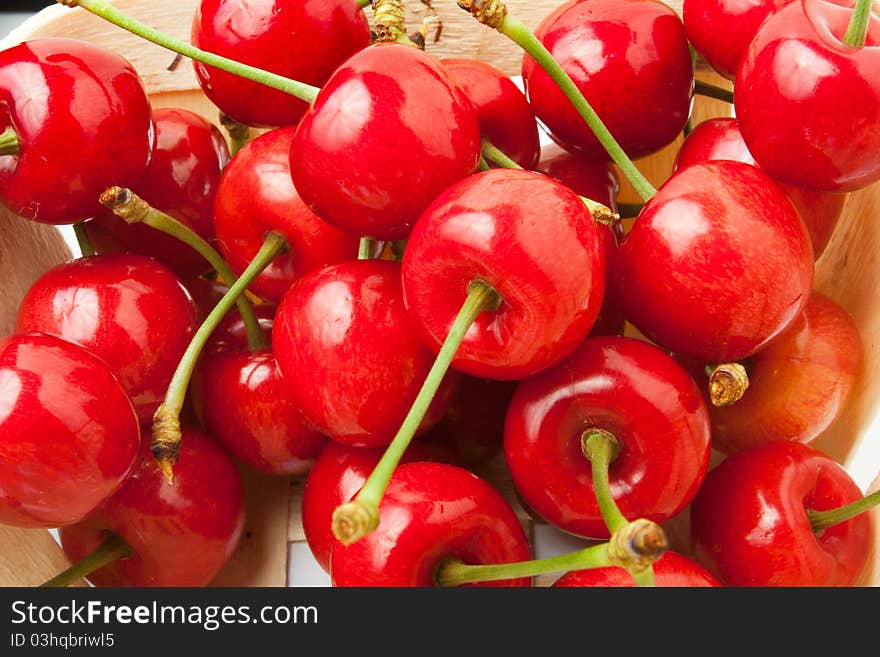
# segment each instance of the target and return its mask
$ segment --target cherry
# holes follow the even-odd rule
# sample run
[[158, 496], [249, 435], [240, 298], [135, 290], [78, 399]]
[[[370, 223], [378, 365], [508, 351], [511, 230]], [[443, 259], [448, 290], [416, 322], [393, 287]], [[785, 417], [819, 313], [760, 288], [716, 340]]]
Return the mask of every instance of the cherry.
[[[400, 282], [401, 264], [389, 261], [363, 260], [342, 263], [314, 272], [296, 281], [291, 287], [277, 310], [273, 346], [290, 397], [314, 426], [336, 441], [359, 447], [387, 445], [402, 422], [431, 366], [432, 354], [422, 343], [404, 306]], [[453, 396], [457, 377], [449, 376], [419, 429], [424, 432], [439, 421]]]
[[141, 419], [147, 421], [158, 408], [175, 368], [197, 327], [197, 310], [189, 293], [174, 273], [159, 262], [133, 253], [80, 258], [58, 265], [41, 276], [29, 289], [19, 307], [17, 325], [18, 332], [34, 331], [52, 334], [76, 343], [97, 355], [115, 371]]
[[[193, 17], [191, 40], [196, 47], [303, 82], [320, 86], [343, 61], [370, 44], [370, 30], [365, 15], [355, 0], [324, 0], [307, 3], [278, 0], [200, 0]], [[296, 124], [308, 108], [307, 103], [282, 92], [195, 61], [194, 66], [202, 90], [225, 114], [246, 125], [271, 127]]]
[[675, 173], [646, 204], [617, 252], [610, 281], [623, 305], [627, 319], [649, 338], [667, 349], [709, 362], [735, 361], [755, 353], [792, 322], [808, 300], [813, 280], [813, 254], [807, 230], [788, 198], [770, 178], [754, 166], [732, 161], [717, 161], [694, 164]]
[[131, 475], [117, 492], [80, 523], [61, 529], [60, 537], [65, 553], [75, 562], [88, 556], [109, 533], [122, 539], [131, 552], [128, 557], [120, 558], [88, 575], [88, 580], [96, 586], [125, 587], [199, 587], [208, 585], [233, 554], [243, 531], [245, 515], [244, 494], [239, 474], [230, 458], [208, 436], [188, 427], [175, 473], [174, 486], [168, 485], [150, 454], [148, 440], [141, 448], [140, 460]]
[[[153, 206], [177, 219], [211, 243], [214, 236], [213, 204], [219, 178], [230, 157], [226, 142], [219, 130], [200, 116], [187, 110], [174, 108], [154, 109], [157, 141], [152, 159], [146, 173], [135, 186], [140, 195]], [[178, 240], [145, 226], [123, 222], [111, 212], [104, 211], [85, 224], [86, 232], [97, 253], [132, 252], [158, 259], [186, 279], [205, 272], [208, 266], [200, 255]]]
[[403, 262], [404, 300], [426, 343], [437, 350], [446, 337], [472, 281], [482, 281], [495, 289], [502, 300], [497, 310], [484, 311], [466, 333], [453, 361], [454, 368], [476, 377], [511, 380], [526, 378], [571, 354], [592, 328], [604, 293], [604, 256], [595, 225], [581, 200], [570, 189], [544, 175], [524, 171], [499, 169], [475, 174], [446, 190], [421, 216], [407, 244]]
[[[545, 18], [535, 31], [535, 35], [572, 79], [626, 153], [632, 158], [647, 155], [672, 142], [682, 130], [690, 112], [693, 84], [693, 70], [684, 26], [673, 10], [658, 0], [572, 0], [560, 6]], [[595, 159], [607, 159], [606, 151], [551, 78], [528, 54], [523, 60], [523, 76], [529, 99], [539, 119], [547, 126], [553, 139], [567, 149], [580, 151]]]
[[130, 401], [113, 373], [101, 360], [82, 348], [53, 336], [36, 334], [16, 334], [0, 342], [0, 395], [3, 409], [0, 426], [0, 523], [13, 526], [54, 528], [77, 522], [117, 490], [129, 473], [137, 455], [140, 434], [136, 415]]
[[214, 221], [219, 249], [236, 273], [241, 273], [257, 252], [267, 231], [273, 231], [284, 237], [289, 249], [279, 256], [261, 273], [250, 287], [253, 292], [277, 303], [295, 279], [310, 271], [322, 268], [326, 265], [355, 258], [358, 251], [358, 238], [340, 231], [323, 221], [306, 207], [291, 179], [289, 155], [295, 127], [273, 129], [256, 138], [235, 155], [221, 177], [216, 197]]
[[[326, 572], [330, 573], [331, 553], [337, 542], [331, 531], [331, 520], [334, 509], [340, 504], [347, 501], [356, 494], [382, 456], [382, 448], [358, 448], [330, 442], [317, 457], [306, 479], [301, 505], [302, 525], [306, 540], [315, 559]], [[446, 453], [441, 446], [421, 441], [411, 444], [402, 458], [401, 463], [438, 460], [449, 463], [451, 455]]]
[[[743, 162], [757, 166], [756, 162], [749, 152], [742, 138], [737, 120], [733, 118], [715, 118], [700, 123], [684, 141], [676, 157], [675, 166], [676, 170], [697, 162], [713, 160], [731, 160]], [[819, 192], [805, 189], [784, 183], [780, 183], [780, 187], [784, 190], [796, 207], [809, 232], [815, 260], [823, 253], [834, 231], [846, 197], [844, 193]]]
[[[690, 559], [672, 551], [666, 551], [653, 565], [657, 587], [721, 587], [721, 583], [700, 565]], [[595, 568], [568, 572], [553, 583], [552, 587], [635, 587], [635, 581], [624, 568], [613, 566], [611, 567]]]
[[875, 73], [880, 67], [880, 19], [870, 13], [871, 0], [859, 0], [862, 16], [861, 42], [850, 37], [848, 27], [854, 15], [853, 9], [821, 0], [802, 0], [782, 7], [762, 24], [742, 61], [737, 75], [735, 109], [745, 143], [762, 169], [775, 178], [805, 188], [829, 191], [849, 191], [863, 187], [880, 178], [880, 77]]
[[610, 493], [625, 518], [646, 518], [660, 523], [678, 514], [696, 494], [707, 470], [710, 447], [710, 429], [708, 409], [692, 379], [674, 360], [654, 346], [633, 338], [602, 337], [587, 339], [570, 358], [520, 383], [510, 404], [505, 424], [504, 451], [513, 482], [528, 506], [552, 524], [568, 532], [590, 538], [607, 538], [610, 534], [593, 487], [600, 485], [589, 462], [596, 460], [587, 440], [596, 432], [605, 435], [616, 453], [610, 466]]
[[0, 51], [0, 133], [5, 132], [0, 157], [0, 200], [14, 213], [39, 222], [61, 224], [78, 222], [100, 212], [98, 196], [109, 184], [133, 184], [141, 177], [150, 161], [155, 138], [150, 104], [138, 74], [128, 61], [109, 49], [73, 39], [37, 39]]
[[862, 499], [861, 491], [844, 469], [828, 456], [806, 445], [789, 442], [772, 442], [751, 447], [727, 458], [709, 473], [691, 506], [690, 519], [697, 560], [727, 585], [756, 587], [779, 586], [852, 586], [867, 561], [870, 545], [871, 520], [863, 514], [832, 525], [820, 524], [816, 514]]
[[[330, 562], [333, 586], [386, 587], [433, 586], [435, 569], [445, 560], [455, 559], [470, 563], [501, 563], [521, 561], [530, 558], [529, 544], [518, 519], [504, 498], [488, 483], [462, 468], [439, 463], [415, 462], [402, 465], [396, 470], [380, 507], [381, 520], [379, 528], [361, 541], [349, 546], [335, 544]], [[529, 577], [492, 583], [496, 586], [530, 586]]]
[[380, 43], [359, 51], [335, 71], [299, 124], [291, 149], [291, 171], [296, 188], [307, 205], [318, 215], [335, 226], [359, 236], [391, 240], [406, 238], [420, 213], [448, 186], [476, 170], [480, 154], [480, 137], [476, 111], [441, 64], [417, 48], [398, 43]]
[[524, 95], [510, 77], [491, 65], [474, 59], [449, 58], [441, 60], [442, 64], [476, 109], [482, 135], [502, 150], [522, 167], [528, 169], [533, 169], [539, 160], [540, 146], [537, 123], [532, 109]]

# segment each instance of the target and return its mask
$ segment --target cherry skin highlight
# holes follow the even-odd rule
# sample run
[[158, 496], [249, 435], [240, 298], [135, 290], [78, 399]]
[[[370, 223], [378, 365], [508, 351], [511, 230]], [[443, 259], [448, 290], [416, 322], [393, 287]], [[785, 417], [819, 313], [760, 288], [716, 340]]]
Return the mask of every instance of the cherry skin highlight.
[[0, 342], [0, 398], [3, 410], [0, 425], [0, 523], [20, 527], [60, 527], [77, 522], [116, 491], [128, 475], [137, 456], [140, 434], [134, 409], [117, 378], [103, 362], [81, 347], [53, 336], [37, 334], [17, 334]]
[[[653, 564], [656, 587], [683, 587], [687, 588], [718, 587], [722, 586], [718, 580], [696, 562], [675, 552], [668, 551]], [[568, 572], [553, 583], [552, 587], [635, 587], [635, 582], [632, 577], [625, 569], [618, 567], [604, 567]]]
[[38, 279], [27, 292], [19, 308], [17, 326], [19, 332], [35, 331], [52, 334], [80, 345], [97, 355], [113, 369], [132, 401], [141, 420], [149, 420], [160, 404], [176, 367], [197, 328], [197, 309], [187, 290], [171, 270], [154, 260], [133, 253], [80, 258], [54, 267]]
[[404, 300], [426, 343], [437, 350], [445, 339], [473, 280], [481, 280], [494, 288], [503, 300], [498, 310], [480, 313], [456, 353], [451, 367], [475, 377], [506, 380], [524, 379], [571, 354], [593, 327], [605, 290], [605, 260], [596, 226], [577, 194], [543, 174], [510, 169], [487, 171], [470, 176], [441, 194], [420, 218], [408, 242], [403, 261]]
[[90, 553], [104, 538], [107, 531], [119, 535], [133, 551], [131, 555], [108, 564], [88, 576], [89, 582], [102, 587], [206, 587], [229, 559], [237, 546], [244, 528], [245, 514], [244, 494], [239, 475], [233, 463], [221, 448], [205, 435], [191, 428], [184, 428], [180, 457], [174, 469], [174, 485], [168, 484], [150, 453], [148, 440], [141, 448], [139, 462], [120, 490], [80, 523], [61, 529], [60, 536], [65, 553], [75, 562]]
[[[194, 45], [207, 51], [308, 84], [321, 86], [342, 61], [370, 44], [370, 31], [367, 19], [355, 0], [322, 0], [318, 2], [291, 2], [284, 0], [201, 0], [193, 17], [191, 40]], [[194, 61], [195, 72], [202, 90], [220, 110], [237, 121], [246, 125], [269, 127], [296, 124], [309, 107], [307, 103], [283, 92]]]
[[[380, 506], [380, 522], [378, 528], [362, 540], [348, 546], [337, 543], [333, 548], [331, 559], [331, 574], [334, 587], [428, 587], [433, 585], [434, 572], [442, 560], [455, 557], [469, 564], [518, 562], [531, 559], [528, 541], [517, 518], [504, 498], [490, 485], [475, 475], [459, 467], [439, 463], [415, 462], [402, 465], [396, 469]], [[530, 586], [530, 577], [483, 584], [487, 586]]]
[[14, 213], [35, 221], [53, 224], [72, 224], [102, 212], [98, 197], [110, 185], [130, 185], [136, 183], [148, 166], [155, 143], [155, 134], [150, 103], [138, 74], [129, 62], [111, 50], [77, 39], [37, 39], [0, 51], [0, 132], [12, 126], [19, 140], [19, 155], [0, 155], [0, 200]]
[[826, 529], [819, 535], [813, 532], [806, 510], [834, 509], [861, 498], [861, 491], [844, 469], [827, 455], [800, 443], [772, 442], [752, 447], [730, 456], [710, 472], [691, 507], [690, 518], [697, 560], [726, 585], [758, 587], [779, 586], [852, 586], [865, 565], [870, 550], [871, 520], [863, 514]]

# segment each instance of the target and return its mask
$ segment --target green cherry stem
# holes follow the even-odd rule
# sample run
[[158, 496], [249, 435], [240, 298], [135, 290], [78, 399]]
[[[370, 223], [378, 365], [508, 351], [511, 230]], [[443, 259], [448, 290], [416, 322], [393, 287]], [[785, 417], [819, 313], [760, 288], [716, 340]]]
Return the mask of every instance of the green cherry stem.
[[618, 443], [612, 434], [603, 429], [593, 428], [585, 430], [580, 438], [583, 452], [590, 462], [594, 489], [601, 514], [606, 525], [612, 534], [628, 523], [627, 519], [620, 511], [613, 497], [610, 484], [609, 469], [611, 464], [619, 453]]
[[85, 228], [84, 222], [78, 222], [73, 225], [74, 234], [83, 257], [94, 256], [96, 252]]
[[517, 169], [524, 169], [522, 167], [499, 148], [487, 139], [483, 138], [481, 142], [481, 148], [482, 156], [488, 161], [502, 168]]
[[358, 0], [358, 3], [361, 8], [364, 9], [371, 6], [372, 2], [372, 0]]
[[700, 95], [712, 98], [732, 104], [734, 101], [734, 96], [733, 91], [699, 80], [695, 80], [694, 93]]
[[[225, 259], [203, 238], [184, 224], [151, 206], [129, 189], [115, 186], [107, 189], [100, 197], [100, 202], [128, 223], [143, 223], [154, 229], [167, 234], [183, 242], [199, 253], [218, 274], [228, 287], [234, 284], [237, 278]], [[252, 306], [246, 295], [242, 295], [235, 301], [246, 330], [249, 348], [254, 352], [266, 348], [268, 344]]]
[[19, 142], [18, 137], [13, 128], [9, 127], [0, 134], [0, 156], [10, 155], [15, 156], [19, 156]]
[[396, 467], [413, 438], [427, 411], [466, 334], [477, 317], [486, 310], [495, 310], [503, 303], [500, 295], [489, 285], [479, 280], [473, 280], [469, 285], [466, 298], [454, 321], [446, 338], [417, 396], [398, 431], [355, 498], [335, 509], [332, 519], [332, 529], [334, 536], [344, 544], [354, 543], [373, 531], [379, 525], [379, 505]]
[[79, 7], [125, 30], [153, 43], [207, 65], [287, 93], [308, 103], [313, 102], [320, 89], [311, 85], [294, 80], [199, 49], [187, 42], [172, 38], [136, 20], [103, 0], [56, 0], [61, 4], [68, 7]]
[[241, 123], [221, 112], [219, 116], [219, 122], [225, 129], [229, 137], [230, 155], [234, 157], [251, 139], [251, 127]]
[[818, 535], [822, 533], [826, 529], [855, 517], [871, 509], [880, 504], [880, 490], [879, 490], [851, 503], [838, 508], [820, 511], [809, 509], [807, 513], [814, 533]]
[[112, 533], [90, 553], [57, 575], [40, 585], [41, 588], [60, 587], [66, 587], [71, 585], [113, 561], [130, 556], [132, 551], [126, 542], [119, 536]]
[[151, 452], [169, 483], [173, 482], [173, 466], [177, 459], [181, 437], [181, 432], [179, 416], [184, 404], [187, 389], [198, 359], [209, 337], [237, 300], [257, 276], [271, 263], [274, 258], [288, 247], [287, 242], [278, 234], [271, 232], [266, 235], [262, 246], [241, 275], [231, 286], [205, 319], [191, 340], [178, 365], [170, 382], [163, 402], [153, 416]]
[[842, 41], [846, 45], [857, 48], [864, 47], [868, 30], [872, 8], [872, 0], [857, 0], [853, 13]]
[[366, 237], [361, 237], [359, 243], [358, 260], [364, 260], [371, 259], [375, 243], [373, 239]]
[[487, 26], [495, 29], [518, 45], [540, 65], [555, 82], [593, 132], [608, 154], [617, 165], [643, 200], [649, 200], [657, 191], [647, 178], [642, 174], [620, 146], [573, 81], [536, 36], [518, 19], [509, 14], [503, 3], [498, 0], [458, 0], [459, 7], [468, 11], [480, 22]]

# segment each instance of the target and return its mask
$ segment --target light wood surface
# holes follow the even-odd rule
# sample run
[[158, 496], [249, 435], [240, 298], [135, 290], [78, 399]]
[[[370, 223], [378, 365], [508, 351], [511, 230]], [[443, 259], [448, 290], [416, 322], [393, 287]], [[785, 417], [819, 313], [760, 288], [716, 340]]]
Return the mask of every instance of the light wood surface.
[[[850, 468], [856, 466], [870, 471], [872, 478], [880, 473], [880, 462], [867, 462], [868, 455], [876, 454], [880, 431], [870, 427], [878, 418], [880, 347], [880, 266], [876, 255], [880, 250], [880, 184], [852, 195], [825, 256], [817, 264], [816, 287], [843, 305], [855, 318], [861, 331], [867, 359], [847, 411], [816, 445]], [[46, 9], [8, 36], [5, 45], [40, 36], [63, 36], [97, 42], [126, 56], [141, 74], [156, 107], [171, 106], [186, 107], [217, 123], [217, 111], [198, 90], [190, 62], [185, 60], [169, 71], [174, 56], [161, 48], [145, 42], [78, 9], [72, 10], [57, 6]], [[216, 584], [242, 586], [282, 586], [287, 583], [287, 541], [304, 541], [298, 513], [302, 482], [246, 474], [249, 517], [247, 535], [234, 559], [217, 579]], [[6, 335], [12, 330], [14, 314], [23, 292], [40, 272], [70, 255], [51, 227], [37, 226], [15, 217], [0, 216], [6, 229], [0, 233], [0, 271], [4, 272], [0, 292], [0, 326]], [[429, 32], [428, 51], [438, 57], [465, 56], [486, 60], [512, 75], [519, 74], [521, 54], [516, 46], [497, 33], [478, 24], [450, 0], [434, 0], [443, 26], [440, 42], [433, 42]], [[44, 581], [67, 562], [47, 532], [0, 527], [0, 585], [28, 585]], [[177, 38], [188, 39], [195, 0], [116, 0], [116, 5], [152, 26]], [[658, 187], [670, 174], [680, 139], [659, 153], [636, 163]], [[510, 0], [507, 4], [512, 13], [532, 28], [560, 1]], [[729, 113], [729, 105], [697, 97], [694, 110], [695, 122]], [[506, 492], [528, 529], [531, 521], [519, 505], [501, 468], [488, 473]], [[687, 553], [687, 523], [681, 518], [669, 524], [675, 546]], [[430, 11], [422, 2], [410, 0], [408, 7], [412, 31]], [[729, 83], [711, 72], [698, 60], [699, 78], [729, 87]], [[861, 582], [878, 586], [880, 569], [873, 559]], [[638, 202], [636, 196], [622, 177], [621, 202]], [[667, 3], [680, 12], [680, 0]], [[876, 529], [880, 530], [877, 512], [873, 514]]]

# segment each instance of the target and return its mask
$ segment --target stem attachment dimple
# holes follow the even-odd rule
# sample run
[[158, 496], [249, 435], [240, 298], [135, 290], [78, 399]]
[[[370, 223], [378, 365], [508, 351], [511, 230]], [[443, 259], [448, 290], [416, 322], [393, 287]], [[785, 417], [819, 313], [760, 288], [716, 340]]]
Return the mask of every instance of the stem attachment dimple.
[[744, 366], [738, 363], [723, 363], [713, 367], [709, 375], [709, 395], [711, 403], [716, 407], [723, 407], [735, 403], [742, 398], [750, 384], [748, 373]]
[[54, 577], [41, 584], [40, 588], [59, 587], [66, 587], [78, 581], [106, 565], [118, 559], [124, 558], [132, 554], [131, 548], [120, 536], [110, 533], [105, 540], [90, 553]]
[[20, 144], [17, 134], [12, 127], [9, 127], [0, 134], [0, 156], [12, 155], [13, 156], [18, 156], [20, 152]]

